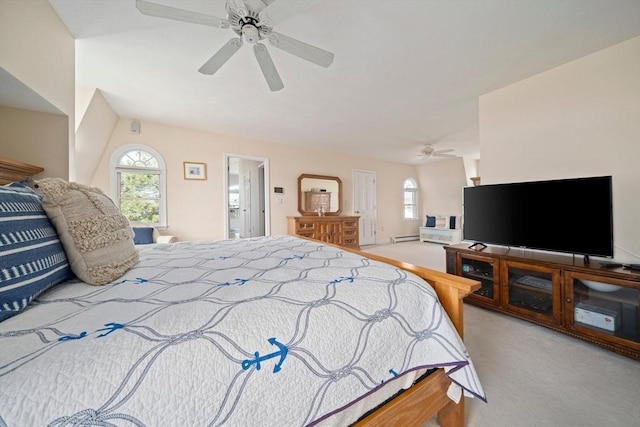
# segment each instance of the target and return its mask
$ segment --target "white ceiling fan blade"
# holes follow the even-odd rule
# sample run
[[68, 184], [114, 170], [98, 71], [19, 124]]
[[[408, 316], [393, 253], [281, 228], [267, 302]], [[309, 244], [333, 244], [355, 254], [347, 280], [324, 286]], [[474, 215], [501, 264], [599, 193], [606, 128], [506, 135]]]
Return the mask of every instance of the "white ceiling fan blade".
[[204, 64], [200, 68], [198, 71], [203, 74], [211, 75], [218, 71], [222, 65], [224, 65], [240, 48], [243, 44], [243, 41], [239, 38], [232, 38], [220, 49]]
[[260, 22], [268, 27], [272, 27], [276, 24], [281, 22], [298, 13], [305, 11], [319, 3], [319, 0], [275, 0], [261, 11], [259, 14]]
[[266, 80], [271, 91], [279, 91], [284, 87], [283, 83], [277, 71], [270, 55], [267, 49], [263, 44], [258, 43], [253, 46], [254, 53]]
[[225, 19], [172, 7], [158, 4], [142, 0], [136, 0], [136, 7], [142, 14], [150, 16], [163, 18], [209, 26], [221, 28], [225, 29], [230, 27], [229, 21]]
[[437, 150], [433, 153], [437, 155], [440, 154], [449, 153], [455, 151], [452, 149], [443, 149], [441, 150]]
[[243, 0], [227, 0], [227, 3], [232, 10], [232, 11], [238, 15], [242, 18], [246, 17], [247, 15], [247, 10], [246, 5], [245, 5]]
[[306, 60], [326, 68], [332, 64], [334, 58], [334, 54], [330, 52], [276, 32], [271, 32], [268, 37], [270, 43], [274, 46], [287, 52]]
[[458, 157], [458, 156], [451, 154], [437, 153], [437, 152], [432, 155], [435, 157], [442, 157], [453, 158]]

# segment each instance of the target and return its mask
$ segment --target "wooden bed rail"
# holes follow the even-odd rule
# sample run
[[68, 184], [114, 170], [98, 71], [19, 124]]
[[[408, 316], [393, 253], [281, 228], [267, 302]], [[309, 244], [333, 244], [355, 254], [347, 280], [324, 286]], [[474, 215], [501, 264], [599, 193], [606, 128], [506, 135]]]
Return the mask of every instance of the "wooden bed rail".
[[[408, 389], [364, 418], [355, 423], [352, 427], [422, 427], [427, 420], [437, 415], [438, 424], [442, 427], [461, 427], [465, 426], [464, 411], [464, 396], [457, 404], [447, 396], [450, 381], [442, 368], [418, 382]], [[470, 293], [482, 287], [480, 282], [415, 265], [354, 249], [342, 248], [346, 251], [352, 252], [368, 258], [389, 264], [413, 273], [427, 281], [434, 288], [442, 305], [462, 339], [464, 334], [463, 298]]]

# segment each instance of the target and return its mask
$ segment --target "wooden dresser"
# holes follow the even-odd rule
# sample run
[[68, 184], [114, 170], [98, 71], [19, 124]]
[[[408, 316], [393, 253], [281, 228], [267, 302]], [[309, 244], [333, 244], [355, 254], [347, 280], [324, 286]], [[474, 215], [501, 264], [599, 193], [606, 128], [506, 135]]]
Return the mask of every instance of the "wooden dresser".
[[291, 216], [287, 217], [288, 223], [288, 233], [292, 235], [297, 235], [350, 248], [359, 249], [359, 216], [313, 216]]

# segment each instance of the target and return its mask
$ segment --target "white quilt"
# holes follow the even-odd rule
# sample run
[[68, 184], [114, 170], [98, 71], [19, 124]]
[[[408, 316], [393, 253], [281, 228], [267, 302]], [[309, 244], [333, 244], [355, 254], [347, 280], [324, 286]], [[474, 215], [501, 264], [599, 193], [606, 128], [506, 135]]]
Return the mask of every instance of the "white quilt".
[[61, 284], [44, 293], [26, 311], [0, 323], [0, 426], [116, 425], [121, 426], [302, 426], [315, 424], [327, 416], [348, 407], [355, 399], [420, 368], [445, 367], [451, 379], [471, 395], [484, 399], [484, 393], [465, 347], [427, 282], [404, 271], [330, 246], [289, 236], [157, 245], [141, 249], [140, 263], [118, 281], [98, 288], [78, 281]]

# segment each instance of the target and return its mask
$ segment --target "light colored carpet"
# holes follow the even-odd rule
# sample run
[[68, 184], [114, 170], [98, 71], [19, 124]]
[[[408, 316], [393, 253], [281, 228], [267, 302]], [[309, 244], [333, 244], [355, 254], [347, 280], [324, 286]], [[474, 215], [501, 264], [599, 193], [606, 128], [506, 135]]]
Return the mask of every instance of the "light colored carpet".
[[[546, 328], [473, 306], [465, 304], [465, 341], [487, 396], [488, 404], [476, 399], [465, 399], [466, 422], [469, 427], [636, 427], [640, 426], [640, 362], [636, 361]], [[366, 251], [445, 272], [445, 253], [442, 245], [415, 241], [362, 247]], [[438, 426], [434, 420], [430, 420], [424, 427]]]

